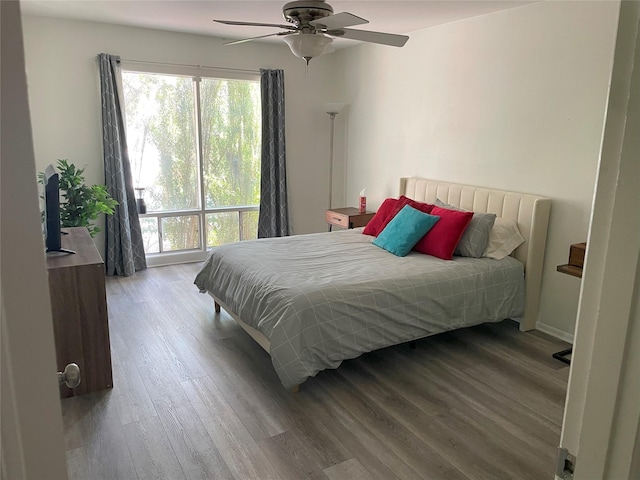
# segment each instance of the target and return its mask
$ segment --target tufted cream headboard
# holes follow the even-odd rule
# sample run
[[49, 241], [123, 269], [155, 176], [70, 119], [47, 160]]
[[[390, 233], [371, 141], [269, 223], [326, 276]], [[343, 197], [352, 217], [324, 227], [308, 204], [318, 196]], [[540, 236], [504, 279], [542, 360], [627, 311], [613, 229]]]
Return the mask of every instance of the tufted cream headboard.
[[400, 179], [400, 194], [419, 201], [434, 203], [436, 198], [460, 208], [482, 213], [493, 213], [500, 217], [513, 220], [517, 223], [525, 242], [514, 251], [513, 256], [525, 265], [525, 283], [526, 293], [525, 314], [520, 323], [520, 330], [525, 331], [534, 329], [537, 321], [544, 256], [551, 200], [545, 197], [509, 191], [499, 190], [414, 177], [406, 177]]

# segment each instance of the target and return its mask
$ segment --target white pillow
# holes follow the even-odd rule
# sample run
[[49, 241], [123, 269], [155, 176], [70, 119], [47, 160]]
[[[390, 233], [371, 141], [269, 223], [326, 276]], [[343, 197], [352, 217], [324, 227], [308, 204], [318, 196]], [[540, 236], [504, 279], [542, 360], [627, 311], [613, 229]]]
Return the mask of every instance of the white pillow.
[[496, 259], [502, 259], [509, 255], [519, 246], [525, 241], [518, 229], [517, 224], [513, 221], [497, 217], [490, 232], [488, 245], [484, 253], [484, 257]]

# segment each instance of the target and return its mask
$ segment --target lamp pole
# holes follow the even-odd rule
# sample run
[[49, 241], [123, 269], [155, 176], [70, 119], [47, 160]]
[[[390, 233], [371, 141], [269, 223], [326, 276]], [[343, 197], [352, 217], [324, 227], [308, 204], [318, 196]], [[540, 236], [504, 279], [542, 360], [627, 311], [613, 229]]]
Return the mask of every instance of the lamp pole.
[[327, 112], [330, 118], [330, 145], [329, 168], [329, 185], [328, 208], [330, 209], [332, 208], [333, 176], [333, 164], [334, 136], [334, 126], [335, 118], [338, 112]]
[[330, 145], [329, 168], [329, 183], [328, 206], [330, 210], [332, 207], [333, 179], [334, 148], [334, 128], [335, 118], [338, 113], [340, 113], [345, 104], [342, 103], [325, 103], [325, 110], [330, 118]]

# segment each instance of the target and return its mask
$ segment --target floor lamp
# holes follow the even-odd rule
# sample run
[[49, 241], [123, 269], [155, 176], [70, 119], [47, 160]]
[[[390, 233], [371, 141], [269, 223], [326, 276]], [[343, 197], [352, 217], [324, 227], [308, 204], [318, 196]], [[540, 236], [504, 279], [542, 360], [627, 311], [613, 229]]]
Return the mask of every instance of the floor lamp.
[[334, 124], [336, 115], [342, 110], [344, 104], [340, 103], [325, 103], [325, 109], [330, 118], [330, 145], [329, 168], [329, 185], [328, 204], [328, 208], [331, 209], [332, 207], [333, 179], [333, 165], [334, 161], [333, 157], [334, 143]]

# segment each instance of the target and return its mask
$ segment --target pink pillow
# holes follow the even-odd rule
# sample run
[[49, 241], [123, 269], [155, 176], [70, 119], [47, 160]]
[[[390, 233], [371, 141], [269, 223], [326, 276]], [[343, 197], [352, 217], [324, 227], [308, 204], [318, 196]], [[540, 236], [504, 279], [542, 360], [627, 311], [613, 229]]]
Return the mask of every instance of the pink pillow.
[[377, 236], [383, 229], [387, 222], [387, 216], [393, 212], [398, 201], [398, 199], [392, 198], [386, 198], [383, 202], [372, 219], [366, 225], [362, 233], [368, 235]]
[[409, 205], [419, 211], [429, 214], [434, 207], [434, 205], [422, 202], [418, 202], [403, 195], [398, 198], [396, 205], [384, 221], [378, 233], [380, 233], [386, 226], [402, 209], [405, 205]]
[[413, 250], [447, 260], [451, 260], [456, 247], [473, 216], [473, 212], [456, 211], [434, 206], [430, 213], [441, 218], [430, 231], [414, 246]]

